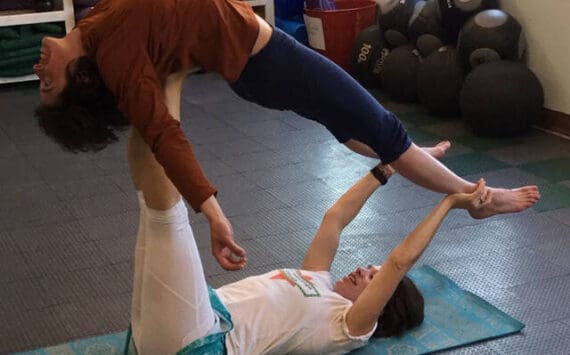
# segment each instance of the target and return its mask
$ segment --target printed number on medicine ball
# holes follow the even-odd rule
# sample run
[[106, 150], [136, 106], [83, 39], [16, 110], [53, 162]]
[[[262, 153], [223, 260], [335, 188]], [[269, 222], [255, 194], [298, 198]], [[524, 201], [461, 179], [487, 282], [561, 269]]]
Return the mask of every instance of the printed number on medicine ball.
[[458, 48], [461, 56], [464, 62], [472, 67], [482, 63], [501, 59], [506, 60], [520, 60], [524, 54], [525, 46], [525, 41], [521, 25], [514, 17], [501, 10], [487, 10], [477, 14], [466, 22], [460, 34], [459, 39]]
[[411, 45], [404, 45], [392, 50], [385, 60], [381, 75], [382, 86], [393, 100], [401, 102], [412, 102], [417, 101], [417, 75], [422, 58], [418, 50]]
[[438, 49], [443, 46], [444, 30], [441, 25], [438, 16], [436, 0], [429, 0], [425, 1], [418, 1], [415, 6], [414, 12], [409, 22], [408, 35], [410, 42], [416, 46], [423, 56], [427, 56]]
[[351, 55], [351, 74], [361, 83], [366, 86], [375, 86], [379, 85], [379, 76], [383, 62], [377, 60], [388, 50], [378, 25], [373, 25], [360, 32], [354, 42]]
[[379, 0], [380, 13], [378, 17], [379, 28], [383, 31], [385, 39], [392, 47], [396, 47], [408, 43], [408, 38], [407, 38], [409, 22], [414, 11], [415, 5], [418, 0]]
[[512, 136], [523, 132], [539, 120], [544, 103], [544, 94], [543, 89], [537, 77], [524, 64], [508, 61], [497, 61], [482, 64], [476, 67], [466, 78], [460, 97], [460, 103], [463, 119], [475, 134], [483, 136]]
[[458, 117], [460, 113], [459, 98], [464, 79], [465, 73], [464, 67], [459, 59], [456, 47], [442, 47], [437, 51], [429, 55], [421, 64], [418, 72], [417, 85], [417, 93], [420, 102], [427, 107], [430, 112], [441, 117]]
[[460, 31], [464, 23], [472, 16], [484, 10], [491, 9], [495, 9], [499, 7], [498, 0], [437, 0], [437, 7], [442, 25], [446, 30], [447, 38], [448, 43], [456, 43]]
[[382, 85], [382, 75], [384, 68], [384, 64], [386, 59], [392, 51], [389, 48], [385, 47], [375, 52], [372, 58], [370, 70], [371, 74], [374, 79], [376, 86], [381, 87]]

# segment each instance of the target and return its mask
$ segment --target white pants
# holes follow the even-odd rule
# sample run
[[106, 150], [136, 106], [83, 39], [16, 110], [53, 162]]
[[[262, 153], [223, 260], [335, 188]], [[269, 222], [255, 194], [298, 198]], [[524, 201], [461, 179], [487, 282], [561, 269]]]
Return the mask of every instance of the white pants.
[[135, 251], [135, 261], [134, 284], [131, 314], [131, 324], [134, 343], [140, 355], [174, 354], [193, 341], [207, 335], [217, 323], [217, 318], [211, 306], [200, 257], [189, 222], [187, 209], [182, 200], [169, 210], [164, 211], [154, 210], [147, 207], [141, 192], [138, 192], [140, 211], [139, 231]]

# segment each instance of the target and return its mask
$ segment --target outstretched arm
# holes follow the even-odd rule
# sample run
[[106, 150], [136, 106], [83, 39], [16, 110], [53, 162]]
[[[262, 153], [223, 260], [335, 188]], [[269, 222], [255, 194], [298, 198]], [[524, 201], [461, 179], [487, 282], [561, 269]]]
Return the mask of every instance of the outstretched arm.
[[[129, 161], [132, 173], [133, 181], [137, 189], [144, 191], [145, 199], [151, 208], [166, 209], [174, 205], [180, 197], [179, 193], [170, 180], [165, 174], [165, 170], [160, 166], [152, 152], [137, 129], [131, 129], [129, 145]], [[212, 245], [212, 253], [222, 267], [227, 270], [238, 270], [244, 267], [246, 263], [246, 252], [234, 241], [232, 225], [226, 217], [215, 196], [211, 195], [200, 204], [200, 209], [207, 218], [210, 226]], [[188, 74], [187, 72], [180, 72], [169, 75], [161, 86], [162, 92], [162, 100], [172, 118], [178, 122], [180, 121], [180, 105], [181, 93], [184, 80]], [[238, 255], [239, 259], [232, 258], [232, 254]]]
[[[227, 270], [239, 270], [246, 266], [246, 252], [234, 240], [233, 228], [230, 222], [224, 213], [215, 196], [211, 195], [200, 204], [200, 209], [207, 218], [210, 226], [212, 254], [223, 268]], [[180, 110], [181, 94], [184, 80], [188, 74], [187, 72], [179, 72], [169, 76], [164, 84], [164, 88], [163, 93], [165, 102], [170, 111], [177, 114], [172, 116], [180, 122]], [[238, 257], [232, 256], [232, 254]]]
[[485, 182], [480, 180], [475, 191], [471, 194], [461, 193], [446, 196], [416, 228], [391, 252], [386, 261], [374, 276], [371, 282], [360, 295], [347, 314], [346, 323], [351, 335], [357, 336], [369, 333], [376, 323], [378, 318], [400, 282], [409, 270], [421, 256], [428, 246], [445, 217], [451, 208], [460, 208], [467, 209], [483, 205], [488, 202], [485, 193]]
[[[355, 218], [365, 203], [372, 194], [382, 183], [370, 172], [369, 172], [349, 189], [332, 207], [328, 209], [314, 238], [306, 254], [302, 267], [304, 270], [325, 271], [329, 270], [336, 254], [339, 244], [340, 234], [345, 227]], [[394, 173], [393, 169], [388, 166], [378, 165], [378, 169], [388, 178]]]

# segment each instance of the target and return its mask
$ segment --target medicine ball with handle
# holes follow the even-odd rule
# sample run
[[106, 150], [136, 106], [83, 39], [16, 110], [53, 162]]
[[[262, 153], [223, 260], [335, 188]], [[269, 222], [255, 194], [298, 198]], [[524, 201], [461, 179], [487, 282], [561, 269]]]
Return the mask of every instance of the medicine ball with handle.
[[414, 11], [409, 23], [408, 36], [413, 45], [414, 45], [419, 49], [423, 56], [426, 56], [435, 51], [444, 45], [444, 30], [440, 22], [437, 10], [436, 0], [431, 0], [423, 1], [423, 0], [416, 3]]
[[442, 25], [446, 30], [446, 39], [447, 43], [455, 44], [460, 31], [464, 23], [472, 16], [484, 10], [491, 9], [495, 9], [499, 7], [499, 0], [437, 0], [437, 7]]
[[517, 61], [522, 58], [526, 47], [524, 35], [521, 24], [512, 16], [501, 10], [494, 9], [480, 12], [467, 21], [462, 29], [459, 37], [458, 48], [461, 56], [464, 62], [472, 67], [485, 62], [497, 60], [512, 60]]
[[378, 23], [380, 28], [383, 32], [386, 40], [390, 46], [395, 47], [408, 43], [408, 27], [410, 19], [414, 11], [417, 0], [376, 0], [380, 8], [378, 19]]

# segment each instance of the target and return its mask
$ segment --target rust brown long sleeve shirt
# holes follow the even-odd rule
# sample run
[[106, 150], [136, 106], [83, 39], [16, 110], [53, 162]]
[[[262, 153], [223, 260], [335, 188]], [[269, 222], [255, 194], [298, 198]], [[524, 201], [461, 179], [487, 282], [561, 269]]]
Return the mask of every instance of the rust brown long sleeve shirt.
[[101, 0], [87, 17], [78, 23], [85, 49], [96, 61], [100, 72], [108, 88], [114, 93], [119, 108], [133, 126], [138, 130], [173, 183], [195, 211], [199, 211], [202, 203], [217, 192], [205, 175], [194, 154], [190, 143], [181, 129], [179, 122], [169, 114], [162, 96], [162, 84], [169, 74], [198, 67], [221, 74], [229, 82], [236, 81], [245, 66], [258, 35], [259, 26], [251, 8], [247, 3], [237, 0]]

